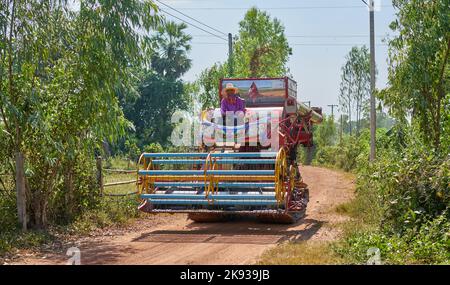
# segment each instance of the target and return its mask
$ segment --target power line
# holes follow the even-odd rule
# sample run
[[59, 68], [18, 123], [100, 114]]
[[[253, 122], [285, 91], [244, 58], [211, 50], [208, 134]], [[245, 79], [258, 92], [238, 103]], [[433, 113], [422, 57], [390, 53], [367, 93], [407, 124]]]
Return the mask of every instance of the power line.
[[[295, 44], [290, 44], [290, 46], [356, 46], [354, 45], [359, 46], [366, 45], [366, 43], [293, 43]], [[227, 43], [213, 42], [192, 42], [192, 44], [214, 45], [224, 45]], [[377, 46], [387, 46], [387, 44], [377, 44]]]
[[196, 22], [209, 28], [210, 29], [215, 31], [223, 35], [227, 36], [227, 34], [219, 30], [204, 23], [200, 21], [199, 21], [192, 17], [170, 6], [158, 0], [155, 0], [159, 3], [175, 11], [192, 20]]
[[[291, 38], [366, 38], [370, 36], [368, 35], [287, 35], [284, 37]], [[197, 37], [211, 37], [210, 35], [200, 34], [194, 35], [196, 34], [190, 36]], [[377, 35], [376, 37], [382, 38], [386, 36], [384, 35]]]
[[[347, 6], [305, 6], [283, 7], [258, 7], [259, 10], [301, 10], [322, 9], [347, 9], [362, 8], [366, 8], [366, 6], [362, 5], [351, 5]], [[184, 8], [179, 8], [177, 9], [184, 10], [247, 10], [251, 8], [252, 7], [186, 7]], [[394, 6], [388, 5], [381, 5], [380, 7], [392, 7]]]
[[181, 21], [187, 24], [200, 30], [209, 34], [222, 40], [226, 41], [228, 40], [220, 36], [206, 30], [185, 20], [174, 15], [160, 8], [160, 11], [164, 12], [164, 13]]

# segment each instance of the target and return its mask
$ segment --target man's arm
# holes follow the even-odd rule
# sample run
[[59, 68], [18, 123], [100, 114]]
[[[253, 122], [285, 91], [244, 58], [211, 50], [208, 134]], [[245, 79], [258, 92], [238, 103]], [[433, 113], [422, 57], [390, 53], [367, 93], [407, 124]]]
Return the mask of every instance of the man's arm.
[[246, 104], [245, 100], [240, 97], [238, 97], [239, 102], [240, 100], [239, 110], [245, 113], [246, 105]]
[[226, 100], [224, 99], [222, 99], [221, 104], [221, 112], [222, 116], [226, 116], [225, 115], [227, 111], [227, 107]]

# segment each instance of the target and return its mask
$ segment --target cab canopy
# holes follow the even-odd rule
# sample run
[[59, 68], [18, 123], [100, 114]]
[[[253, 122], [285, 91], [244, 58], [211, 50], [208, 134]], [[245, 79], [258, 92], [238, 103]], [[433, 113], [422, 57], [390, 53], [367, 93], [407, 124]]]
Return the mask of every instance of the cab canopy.
[[227, 83], [231, 83], [238, 88], [240, 97], [244, 99], [247, 107], [259, 107], [280, 106], [284, 106], [285, 102], [289, 97], [297, 101], [297, 83], [288, 77], [283, 77], [279, 78], [225, 78], [220, 81], [219, 92], [220, 101], [223, 95], [222, 91], [225, 87]]

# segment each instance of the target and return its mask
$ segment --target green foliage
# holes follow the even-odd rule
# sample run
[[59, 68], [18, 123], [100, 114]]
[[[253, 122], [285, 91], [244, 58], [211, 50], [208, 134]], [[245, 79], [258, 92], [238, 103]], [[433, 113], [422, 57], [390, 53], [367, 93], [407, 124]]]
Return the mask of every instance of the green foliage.
[[86, 234], [96, 229], [110, 227], [114, 225], [119, 226], [129, 223], [130, 219], [137, 218], [139, 213], [136, 209], [139, 203], [133, 195], [128, 197], [117, 197], [103, 198], [98, 206], [84, 212], [69, 226], [69, 231], [78, 234]]
[[151, 153], [160, 153], [164, 152], [164, 150], [162, 146], [158, 143], [150, 143], [150, 144], [145, 146], [144, 148], [144, 152]]
[[356, 130], [358, 134], [361, 128], [361, 120], [363, 116], [368, 114], [367, 110], [368, 106], [368, 100], [370, 93], [370, 56], [367, 47], [364, 46], [360, 48], [354, 46], [346, 57], [346, 62], [342, 68], [339, 101], [341, 110], [347, 114], [349, 123], [349, 132], [352, 133], [351, 118], [352, 120], [352, 111], [355, 111], [356, 115]]
[[234, 67], [234, 76], [241, 77], [270, 77], [283, 76], [288, 73], [288, 69], [286, 65], [289, 57], [292, 54], [292, 50], [289, 46], [288, 41], [284, 33], [284, 27], [277, 18], [272, 19], [268, 13], [253, 7], [247, 11], [244, 18], [239, 24], [239, 32], [234, 41], [233, 57]]
[[12, 196], [6, 197], [1, 197], [0, 200], [0, 216], [2, 217], [0, 220], [0, 229], [1, 229], [0, 233], [3, 232], [7, 232], [12, 230], [16, 228], [17, 222], [16, 208], [14, 196], [10, 195]]
[[[290, 71], [286, 65], [293, 50], [289, 47], [288, 41], [284, 33], [284, 27], [278, 19], [272, 19], [268, 13], [251, 7], [247, 12], [243, 19], [239, 24], [239, 34], [232, 40], [234, 41], [232, 62], [217, 63], [201, 72], [197, 80], [200, 87], [200, 100], [203, 109], [211, 107], [218, 107], [219, 103], [218, 91], [219, 87], [219, 79], [226, 77], [277, 77], [286, 76]], [[233, 67], [233, 74], [229, 73], [231, 63]]]
[[151, 56], [151, 67], [156, 73], [168, 79], [175, 80], [179, 78], [191, 68], [191, 59], [187, 58], [187, 53], [191, 50], [190, 42], [192, 38], [190, 35], [186, 34], [184, 30], [188, 27], [183, 23], [179, 24], [169, 21], [159, 27], [156, 35], [151, 39], [156, 49], [155, 53]]
[[191, 66], [191, 60], [187, 57], [191, 47], [190, 45], [191, 37], [184, 32], [187, 27], [185, 24], [179, 24], [172, 22], [167, 22], [158, 28], [157, 33], [151, 39], [156, 51], [151, 56], [151, 69], [142, 69], [135, 73], [139, 77], [134, 84], [137, 90], [138, 96], [130, 96], [125, 93], [122, 97], [122, 103], [125, 113], [125, 117], [133, 123], [134, 127], [128, 134], [130, 138], [132, 136], [137, 139], [137, 146], [141, 148], [150, 143], [157, 142], [164, 145], [169, 144], [168, 140], [172, 132], [171, 117], [174, 111], [181, 109], [185, 110], [190, 108], [193, 104], [191, 96], [192, 89], [196, 87], [188, 84], [184, 84], [180, 78], [183, 74], [189, 70]]
[[383, 135], [378, 134], [377, 151], [377, 160], [371, 163], [361, 157], [368, 157], [365, 149], [357, 160], [357, 198], [344, 208], [359, 222], [354, 224], [351, 230], [347, 232], [344, 242], [336, 248], [337, 252], [357, 263], [364, 263], [367, 259], [366, 251], [371, 247], [380, 248], [383, 262], [400, 264], [407, 263], [450, 263], [450, 255], [449, 231], [450, 223], [450, 154], [437, 153], [425, 146], [421, 145], [415, 129], [398, 126]]
[[[344, 245], [337, 248], [338, 252], [351, 257], [356, 263], [363, 263], [367, 259], [366, 252], [369, 247], [378, 247], [381, 251], [383, 260], [387, 263], [450, 263], [450, 244], [449, 240], [450, 224], [450, 156], [449, 148], [450, 138], [448, 133], [449, 119], [449, 73], [448, 62], [450, 46], [450, 24], [448, 11], [449, 1], [417, 1], [395, 0], [393, 4], [398, 8], [397, 18], [390, 26], [399, 35], [389, 42], [390, 64], [389, 75], [389, 87], [379, 93], [380, 99], [390, 108], [390, 112], [400, 122], [382, 137], [377, 136], [377, 160], [372, 163], [362, 160], [358, 160], [358, 191], [357, 200], [359, 205], [373, 205], [359, 217], [372, 215], [375, 226], [369, 231], [355, 231], [346, 237]], [[407, 124], [407, 118], [411, 114], [411, 124]]]
[[52, 236], [45, 232], [33, 231], [25, 233], [12, 232], [8, 232], [2, 231], [0, 234], [0, 256], [12, 251], [14, 249], [37, 249], [43, 244], [53, 239]]
[[363, 155], [364, 151], [363, 151], [367, 146], [367, 140], [363, 140], [363, 137], [359, 138], [352, 136], [343, 136], [342, 141], [335, 145], [326, 145], [320, 148], [317, 152], [315, 158], [315, 163], [323, 165], [334, 166], [338, 168], [346, 171], [350, 171], [354, 170], [357, 166], [358, 159]]
[[136, 141], [125, 140], [125, 150], [127, 154], [127, 158], [132, 161], [137, 161], [138, 157], [140, 156], [141, 152], [140, 148], [137, 146]]
[[389, 70], [389, 88], [380, 92], [380, 97], [397, 119], [405, 121], [409, 114], [413, 114], [412, 121], [420, 126], [419, 134], [422, 138], [422, 143], [439, 149], [442, 139], [441, 135], [443, 124], [442, 120], [446, 121], [448, 126], [449, 107], [448, 100], [450, 89], [450, 70], [448, 65], [450, 49], [450, 22], [448, 8], [450, 4], [449, 0], [437, 1], [418, 1], [394, 0], [393, 4], [398, 10], [396, 20], [391, 23], [391, 28], [398, 36], [389, 41], [389, 55], [391, 64]]
[[376, 248], [380, 250], [380, 257], [383, 264], [450, 264], [450, 222], [448, 218], [443, 215], [431, 220], [429, 220], [416, 231], [408, 230], [403, 236], [393, 235], [388, 235], [381, 232], [373, 231], [356, 231], [348, 235], [344, 242], [335, 246], [335, 251], [351, 263], [362, 264], [366, 263], [369, 257], [367, 251], [371, 248]]
[[316, 129], [314, 131], [314, 143], [318, 145], [319, 146], [327, 146], [334, 145], [336, 141], [336, 125], [332, 116], [325, 116], [324, 114], [322, 123], [318, 125]]
[[391, 151], [387, 151], [376, 163], [372, 164], [360, 165], [360, 174], [359, 179], [361, 188], [368, 188], [378, 193], [384, 197], [385, 209], [383, 224], [387, 231], [394, 233], [400, 233], [407, 229], [415, 229], [427, 221], [440, 215], [450, 206], [450, 158], [445, 156], [443, 158], [424, 148], [416, 146], [407, 148], [404, 152], [398, 153]]
[[134, 108], [130, 113], [126, 114], [127, 118], [132, 121], [135, 127], [136, 137], [139, 141], [138, 146], [141, 148], [147, 144], [154, 142], [158, 142], [162, 144], [167, 144], [172, 132], [171, 117], [174, 111], [178, 109], [186, 109], [188, 102], [183, 100], [184, 92], [183, 83], [179, 80], [175, 81], [157, 74], [150, 72], [143, 80], [139, 88], [140, 96], [134, 104]]
[[[4, 1], [0, 3], [4, 16], [0, 22], [1, 53], [0, 66], [0, 111], [6, 144], [1, 159], [1, 164], [12, 165], [16, 151], [25, 155], [26, 188], [30, 223], [37, 227], [45, 227], [49, 221], [48, 213], [53, 217], [72, 217], [77, 214], [77, 209], [91, 203], [91, 199], [84, 200], [93, 186], [90, 172], [95, 149], [100, 149], [104, 141], [113, 141], [125, 133], [127, 125], [117, 100], [116, 91], [125, 89], [130, 83], [130, 68], [144, 64], [149, 50], [149, 39], [142, 31], [149, 31], [157, 25], [160, 19], [155, 15], [156, 7], [151, 1], [81, 1], [78, 10], [69, 9], [67, 1], [48, 1], [16, 2], [12, 5]], [[54, 208], [56, 201], [65, 201], [60, 207]], [[8, 173], [14, 174], [15, 170], [8, 167]]]
[[219, 83], [221, 78], [227, 77], [228, 68], [226, 63], [224, 64], [216, 63], [211, 67], [206, 69], [201, 72], [197, 80], [197, 82], [200, 87], [200, 93], [199, 95], [202, 106], [202, 110], [213, 107], [219, 107]]

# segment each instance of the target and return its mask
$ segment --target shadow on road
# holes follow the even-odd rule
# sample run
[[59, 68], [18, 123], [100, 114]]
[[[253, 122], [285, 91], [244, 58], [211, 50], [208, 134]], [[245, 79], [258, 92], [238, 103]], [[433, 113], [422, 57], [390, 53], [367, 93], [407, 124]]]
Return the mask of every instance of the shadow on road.
[[172, 229], [149, 231], [132, 240], [134, 242], [152, 242], [175, 243], [219, 243], [242, 244], [270, 244], [279, 243], [288, 240], [293, 242], [307, 240], [311, 238], [322, 226], [324, 222], [312, 219], [306, 217], [297, 223], [288, 225], [272, 224], [265, 224], [252, 221], [236, 221], [228, 223], [199, 223], [193, 222], [189, 224], [183, 229], [171, 230]]

